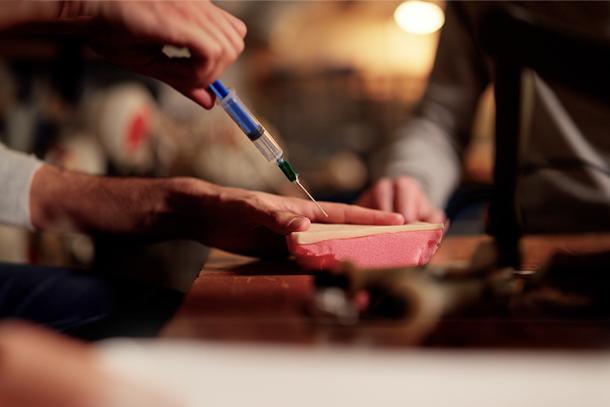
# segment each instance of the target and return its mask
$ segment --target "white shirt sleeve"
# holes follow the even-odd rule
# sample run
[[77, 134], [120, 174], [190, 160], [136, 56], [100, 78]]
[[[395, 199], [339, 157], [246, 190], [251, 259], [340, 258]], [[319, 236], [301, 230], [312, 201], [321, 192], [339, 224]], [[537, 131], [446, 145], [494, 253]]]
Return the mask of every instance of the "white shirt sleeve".
[[44, 163], [33, 156], [7, 149], [4, 145], [0, 143], [0, 224], [25, 228], [32, 230], [34, 229], [30, 219], [29, 194], [31, 182], [36, 171]]

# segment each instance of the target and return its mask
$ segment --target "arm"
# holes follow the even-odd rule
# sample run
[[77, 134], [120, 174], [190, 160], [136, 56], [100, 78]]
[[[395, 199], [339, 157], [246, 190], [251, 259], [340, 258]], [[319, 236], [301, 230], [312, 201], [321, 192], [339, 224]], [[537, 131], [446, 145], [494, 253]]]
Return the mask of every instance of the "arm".
[[62, 170], [45, 164], [35, 173], [31, 186], [30, 205], [32, 223], [37, 229], [62, 233], [67, 232], [80, 232], [92, 234], [110, 234], [157, 240], [180, 238], [196, 240], [206, 245], [241, 254], [256, 256], [283, 256], [288, 254], [284, 236], [292, 232], [307, 230], [311, 221], [340, 223], [381, 224], [401, 224], [405, 221], [401, 215], [341, 204], [321, 203], [329, 217], [325, 218], [312, 201], [218, 186], [195, 178], [117, 178], [93, 176]]
[[[207, 0], [193, 1], [91, 1], [18, 1], [0, 2], [0, 30], [5, 30], [29, 23], [41, 23], [36, 32], [44, 31], [45, 27], [55, 33], [86, 36], [91, 47], [103, 57], [116, 64], [136, 72], [165, 82], [206, 108], [213, 108], [214, 97], [207, 91], [207, 86], [219, 77], [224, 70], [243, 52], [246, 27], [243, 22]], [[192, 57], [187, 59], [171, 59], [162, 52], [163, 45], [189, 48]]]
[[[447, 19], [440, 38], [435, 63], [426, 92], [415, 116], [410, 122], [395, 133], [395, 140], [387, 150], [382, 153], [376, 176], [381, 178], [372, 188], [365, 192], [359, 203], [369, 207], [398, 211], [404, 215], [407, 222], [418, 221], [436, 221], [445, 215], [439, 208], [444, 208], [450, 196], [460, 181], [461, 156], [471, 134], [471, 124], [480, 95], [487, 85], [489, 79], [483, 58], [476, 46], [464, 20], [467, 10], [448, 2]], [[469, 4], [465, 7], [477, 7]]]

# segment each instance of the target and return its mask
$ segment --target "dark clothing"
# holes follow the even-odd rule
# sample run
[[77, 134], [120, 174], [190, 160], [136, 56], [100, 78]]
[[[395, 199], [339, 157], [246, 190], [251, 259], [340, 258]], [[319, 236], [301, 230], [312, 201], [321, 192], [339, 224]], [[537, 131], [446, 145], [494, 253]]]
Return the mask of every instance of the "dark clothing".
[[141, 337], [151, 337], [156, 335], [166, 321], [172, 316], [182, 300], [184, 293], [157, 287], [121, 277], [102, 273], [44, 266], [39, 266], [5, 263], [0, 262], [0, 318], [13, 318], [26, 320], [86, 340], [95, 340], [118, 336]]

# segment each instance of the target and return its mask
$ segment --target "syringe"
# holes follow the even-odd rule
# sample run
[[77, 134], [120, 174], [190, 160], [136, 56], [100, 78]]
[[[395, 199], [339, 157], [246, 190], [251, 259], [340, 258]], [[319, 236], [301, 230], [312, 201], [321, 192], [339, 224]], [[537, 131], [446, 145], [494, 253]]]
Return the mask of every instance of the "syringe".
[[221, 82], [217, 80], [209, 86], [210, 90], [218, 97], [217, 101], [241, 129], [255, 146], [269, 162], [274, 161], [282, 171], [289, 181], [297, 184], [328, 218], [326, 213], [299, 181], [298, 176], [293, 169], [289, 162], [282, 158], [283, 152], [281, 148], [268, 132], [252, 114], [238, 97], [232, 88], [227, 90]]

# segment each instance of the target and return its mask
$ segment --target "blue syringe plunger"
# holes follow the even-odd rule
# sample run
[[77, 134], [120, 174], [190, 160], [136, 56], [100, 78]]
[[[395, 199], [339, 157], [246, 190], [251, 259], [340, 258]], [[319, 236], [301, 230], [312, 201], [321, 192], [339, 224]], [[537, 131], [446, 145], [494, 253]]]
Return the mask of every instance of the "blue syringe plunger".
[[218, 102], [229, 115], [248, 137], [256, 147], [268, 161], [276, 161], [282, 158], [283, 152], [281, 148], [268, 132], [257, 120], [243, 103], [232, 88], [227, 90], [218, 80], [209, 87], [215, 93], [218, 98]]

